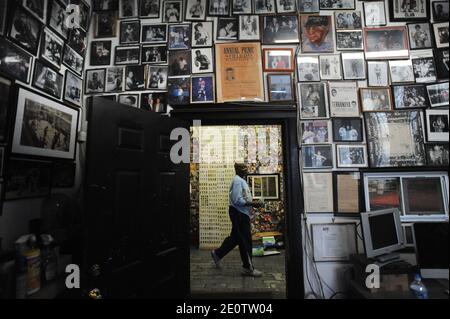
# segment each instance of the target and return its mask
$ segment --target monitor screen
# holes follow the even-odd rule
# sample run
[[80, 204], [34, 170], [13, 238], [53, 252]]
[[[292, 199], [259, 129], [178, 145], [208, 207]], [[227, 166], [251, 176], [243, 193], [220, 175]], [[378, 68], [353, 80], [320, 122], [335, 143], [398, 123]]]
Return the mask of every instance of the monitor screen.
[[393, 214], [385, 214], [383, 215], [373, 216], [369, 217], [370, 230], [372, 241], [372, 248], [375, 250], [394, 245], [398, 244], [398, 240], [396, 226], [394, 216]]

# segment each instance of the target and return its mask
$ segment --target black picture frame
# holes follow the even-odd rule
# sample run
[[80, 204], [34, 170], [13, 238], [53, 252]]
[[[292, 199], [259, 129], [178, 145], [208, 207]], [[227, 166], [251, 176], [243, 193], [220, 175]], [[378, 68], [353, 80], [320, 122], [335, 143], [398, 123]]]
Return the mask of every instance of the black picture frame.
[[[10, 12], [10, 16], [11, 15], [8, 27], [8, 37], [11, 41], [15, 43], [25, 50], [34, 55], [37, 55], [43, 24], [39, 19], [32, 15], [25, 9], [17, 4], [16, 4]], [[16, 22], [19, 17], [24, 17], [27, 21], [20, 24]], [[20, 27], [22, 31], [18, 30]]]
[[42, 23], [46, 23], [47, 19], [48, 0], [36, 0], [30, 1], [30, 3], [29, 4], [27, 0], [20, 0], [20, 2], [22, 2], [24, 8], [34, 16], [39, 19]]
[[78, 5], [80, 9], [80, 15], [79, 26], [83, 31], [87, 33], [89, 30], [92, 15], [91, 12], [91, 7], [86, 1], [82, 0], [70, 0], [70, 3], [73, 4]]
[[145, 8], [144, 5], [150, 0], [140, 0], [139, 3], [139, 17], [142, 18], [159, 18], [160, 16], [161, 5], [162, 1], [153, 1], [153, 4], [157, 4], [157, 8], [154, 7], [150, 8]]
[[[295, 99], [295, 92], [293, 82], [293, 76], [289, 73], [268, 73], [267, 76], [267, 88], [268, 92], [269, 102], [278, 102], [283, 103], [288, 102], [293, 102]], [[274, 92], [273, 89], [276, 85], [274, 81], [275, 77], [280, 79], [284, 78], [283, 84], [281, 84], [281, 88], [277, 88]], [[286, 97], [282, 97], [284, 96], [283, 92], [286, 92]], [[288, 84], [285, 83], [288, 82]]]
[[67, 16], [66, 8], [65, 4], [58, 0], [49, 0], [48, 4], [47, 19], [47, 25], [52, 31], [56, 33], [65, 40], [67, 39], [68, 35], [68, 30], [65, 23]]
[[[63, 100], [68, 103], [69, 103], [77, 107], [82, 107], [83, 103], [82, 96], [83, 85], [81, 77], [77, 76], [76, 74], [71, 71], [67, 69], [65, 74], [64, 81]], [[75, 89], [75, 92], [69, 92], [68, 83], [69, 85], [70, 78], [77, 80], [78, 80], [80, 85], [77, 88], [71, 87]], [[79, 102], [76, 101], [76, 99], [71, 97], [71, 95], [73, 95], [78, 98], [79, 96]], [[79, 91], [76, 90], [78, 89]]]
[[[237, 18], [223, 17], [218, 17], [217, 19], [216, 30], [216, 37], [217, 41], [237, 41], [239, 38], [239, 21]], [[231, 30], [226, 30], [226, 28], [230, 23], [233, 25]], [[228, 35], [223, 33], [222, 31], [227, 32], [231, 31], [232, 35]]]
[[[206, 12], [208, 8], [207, 6], [208, 2], [207, 0], [200, 0], [200, 7], [195, 7], [197, 0], [186, 0], [185, 10], [185, 18], [184, 16], [185, 21], [202, 21], [206, 20]], [[203, 6], [203, 12], [200, 11], [202, 10], [201, 6]]]
[[[321, 145], [313, 144], [309, 144], [307, 145], [303, 145], [302, 150], [302, 168], [306, 170], [328, 170], [333, 169], [334, 165], [334, 152], [332, 144], [319, 144]], [[315, 160], [312, 158], [316, 158]]]
[[[225, 0], [226, 4], [226, 6], [225, 8], [221, 8], [219, 1], [216, 1], [208, 0], [208, 11], [207, 9], [208, 14], [206, 15], [211, 16], [229, 16], [231, 11], [231, 0]], [[214, 4], [217, 3], [217, 6]]]
[[85, 57], [87, 49], [87, 33], [81, 28], [74, 28], [69, 30], [67, 44], [80, 55], [83, 57]]
[[[128, 65], [125, 69], [125, 91], [138, 91], [145, 90], [145, 77], [146, 77], [145, 73], [146, 67], [143, 65]], [[130, 76], [131, 72], [133, 76]]]
[[[396, 18], [395, 13], [398, 9], [402, 10], [405, 8], [399, 8], [404, 4], [400, 1], [404, 1], [402, 0], [391, 0], [389, 4], [389, 18], [390, 22], [401, 22], [416, 21], [416, 22], [423, 21], [429, 21], [430, 19], [430, 4], [429, 0], [421, 1], [415, 1], [416, 4], [420, 6], [418, 9], [420, 12], [424, 12], [423, 10], [425, 10], [425, 15], [427, 16], [423, 17], [412, 16], [412, 13], [409, 14], [409, 17], [397, 17]], [[406, 6], [410, 5], [411, 2], [405, 3]]]
[[[364, 127], [362, 118], [358, 117], [351, 117], [347, 118], [332, 118], [333, 138], [333, 142], [344, 143], [362, 143], [364, 140]], [[351, 128], [352, 128], [357, 132], [353, 132]], [[344, 133], [342, 129], [346, 130]], [[348, 126], [351, 129], [347, 129]]]
[[[393, 103], [394, 109], [398, 110], [411, 109], [422, 108], [426, 108], [430, 106], [426, 86], [425, 84], [407, 84], [403, 85], [393, 85], [392, 88]], [[407, 95], [405, 98], [405, 94]]]
[[450, 53], [448, 48], [443, 48], [439, 49], [434, 49], [435, 60], [437, 75], [437, 79], [442, 80], [449, 79], [450, 57]]
[[438, 143], [427, 143], [425, 146], [426, 150], [427, 166], [432, 167], [440, 167], [448, 169], [449, 163], [449, 143]]
[[[0, 37], [0, 60], [5, 61], [16, 61], [20, 58], [21, 63], [15, 62], [9, 63], [7, 62], [0, 64], [0, 73], [6, 76], [11, 78], [16, 79], [24, 83], [28, 84], [30, 80], [30, 75], [32, 66], [33, 56], [18, 46], [3, 37]], [[10, 57], [13, 59], [8, 59]]]
[[[135, 46], [116, 46], [115, 49], [114, 65], [118, 66], [119, 65], [133, 65], [140, 64], [141, 47], [142, 46], [139, 45]], [[130, 49], [132, 54], [127, 54], [126, 51], [130, 52]], [[125, 55], [122, 54], [122, 52], [125, 52]]]
[[100, 40], [102, 41], [91, 41], [90, 62], [90, 66], [101, 66], [110, 65], [111, 61], [112, 43], [112, 41], [106, 41]]
[[[407, 26], [409, 42], [410, 50], [415, 50], [428, 49], [433, 48], [434, 42], [434, 38], [432, 25], [430, 23], [426, 22], [417, 22], [415, 23], [408, 23]], [[417, 30], [417, 25], [421, 30], [421, 28], [426, 25], [428, 27], [427, 34], [428, 39], [424, 39], [423, 37], [418, 39], [414, 39], [414, 35], [417, 33], [413, 33], [412, 30], [413, 28]], [[417, 44], [421, 42], [424, 44]], [[427, 32], [422, 30], [421, 32]]]
[[[94, 69], [90, 69], [86, 70], [84, 80], [84, 93], [85, 95], [103, 93], [105, 92], [106, 80], [106, 68], [98, 68]], [[94, 80], [97, 82], [92, 83], [89, 76], [92, 72], [93, 76], [95, 72], [96, 74], [97, 72], [97, 78], [92, 80]], [[100, 79], [98, 76], [100, 73]]]
[[[168, 24], [164, 23], [151, 24], [147, 24], [141, 23], [141, 44], [160, 44], [167, 43], [168, 41]], [[154, 29], [160, 34], [157, 35], [159, 36], [152, 39], [148, 39], [147, 35], [149, 30], [153, 28]]]
[[157, 45], [153, 45], [147, 44], [149, 45], [142, 45], [141, 58], [141, 63], [144, 64], [167, 64], [168, 62], [168, 48], [166, 44]]
[[[32, 86], [37, 89], [58, 99], [61, 99], [63, 88], [63, 80], [64, 76], [57, 71], [39, 61], [40, 60], [35, 60], [34, 70], [33, 75]], [[53, 76], [53, 79], [48, 78]], [[45, 73], [45, 76], [42, 74]]]
[[51, 184], [52, 188], [71, 188], [75, 186], [76, 170], [76, 163], [72, 162], [54, 162], [52, 166], [52, 179], [51, 177], [52, 182]]
[[[184, 1], [178, 0], [166, 0], [162, 2], [162, 22], [165, 23], [179, 23], [183, 22], [184, 14]], [[173, 9], [169, 8], [170, 9], [166, 8], [166, 5], [174, 5]], [[175, 5], [179, 6], [177, 7], [179, 8], [175, 8]], [[172, 18], [175, 17], [175, 20]]]
[[[331, 3], [332, 5], [332, 1], [320, 0], [319, 3], [319, 9], [322, 10], [355, 10], [356, 8], [356, 0], [345, 0], [343, 1], [350, 2], [351, 5], [352, 3], [352, 6], [342, 7], [335, 7], [331, 6], [331, 7], [323, 5], [326, 3]], [[341, 0], [341, 5], [343, 5], [342, 2]]]
[[96, 12], [94, 15], [94, 39], [111, 38], [115, 38], [117, 35], [118, 11], [105, 11], [103, 12]]
[[[41, 36], [41, 42], [39, 52], [39, 58], [49, 64], [58, 69], [60, 69], [62, 63], [64, 50], [64, 40], [62, 39], [49, 29], [45, 28]], [[46, 46], [50, 44], [52, 46], [49, 48]], [[51, 40], [49, 44], [47, 40]]]
[[[168, 28], [168, 50], [185, 50], [191, 48], [191, 23], [187, 24], [170, 24]], [[177, 36], [172, 37], [172, 33], [178, 32]]]
[[[124, 45], [139, 44], [140, 42], [140, 33], [141, 29], [140, 20], [126, 20], [124, 21], [120, 21], [120, 28], [119, 41], [120, 45]], [[132, 24], [135, 29], [131, 31], [127, 30], [128, 26], [131, 26]], [[132, 33], [131, 35], [129, 34]]]
[[[333, 173], [333, 187], [334, 191], [333, 195], [334, 209], [334, 216], [339, 217], [343, 217], [360, 218], [360, 213], [363, 207], [363, 195], [361, 191], [361, 187], [362, 185], [361, 180], [362, 174], [358, 171], [337, 171]], [[339, 205], [339, 197], [340, 189], [338, 184], [338, 180], [339, 176], [345, 176], [348, 175], [353, 175], [352, 178], [357, 184], [357, 192], [358, 200], [357, 198], [358, 206], [357, 211], [340, 210]], [[347, 189], [343, 190], [347, 192]]]
[[[261, 23], [262, 43], [265, 44], [286, 44], [291, 43], [295, 44], [300, 42], [300, 20], [298, 15], [286, 14], [284, 15], [276, 15], [278, 16], [270, 15], [266, 15], [261, 18]], [[278, 34], [272, 34], [270, 30], [269, 24], [271, 23], [273, 24], [274, 19], [277, 19], [284, 23], [289, 25], [289, 21], [293, 21], [295, 25], [293, 28], [289, 28], [290, 31]]]
[[119, 0], [115, 0], [105, 1], [105, 4], [109, 4], [108, 7], [103, 7], [102, 4], [104, 0], [93, 0], [93, 8], [94, 12], [114, 11], [118, 11], [119, 7]]
[[64, 48], [63, 61], [63, 65], [70, 69], [80, 76], [83, 74], [85, 58], [77, 53], [76, 51], [66, 44]]
[[[449, 2], [448, 0], [446, 1], [433, 1], [432, 3], [432, 7], [433, 21], [436, 22], [445, 22], [449, 20]], [[443, 10], [441, 14], [441, 12], [437, 12], [439, 11], [437, 7], [440, 5], [444, 7], [442, 7]], [[446, 8], [446, 13], [445, 10], [445, 6]]]

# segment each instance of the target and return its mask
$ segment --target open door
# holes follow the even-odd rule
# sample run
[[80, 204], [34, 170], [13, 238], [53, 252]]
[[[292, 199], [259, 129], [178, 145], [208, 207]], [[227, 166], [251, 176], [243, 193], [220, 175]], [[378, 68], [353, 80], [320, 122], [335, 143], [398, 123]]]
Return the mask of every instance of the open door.
[[103, 298], [183, 298], [189, 296], [189, 164], [173, 164], [170, 159], [170, 150], [175, 141], [170, 141], [170, 132], [177, 127], [188, 127], [184, 122], [150, 112], [126, 106], [98, 97], [92, 99], [90, 108], [87, 145], [85, 187], [86, 191], [85, 214], [83, 220], [85, 233], [84, 264], [82, 286], [88, 289], [98, 288]]

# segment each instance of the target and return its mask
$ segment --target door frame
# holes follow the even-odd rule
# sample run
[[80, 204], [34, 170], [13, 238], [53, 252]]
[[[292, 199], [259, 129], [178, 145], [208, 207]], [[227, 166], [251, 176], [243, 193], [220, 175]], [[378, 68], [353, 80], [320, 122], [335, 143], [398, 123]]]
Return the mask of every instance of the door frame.
[[297, 110], [290, 106], [243, 106], [239, 104], [221, 105], [211, 104], [195, 108], [178, 108], [171, 111], [171, 116], [188, 122], [193, 127], [193, 120], [201, 120], [202, 126], [247, 125], [281, 125], [282, 129], [283, 151], [283, 166], [285, 194], [285, 227], [286, 231], [285, 238], [286, 251], [285, 262], [286, 293], [288, 299], [304, 299], [303, 256], [302, 229], [302, 214], [304, 206], [303, 199], [300, 195], [301, 183], [299, 164], [299, 156], [297, 122]]

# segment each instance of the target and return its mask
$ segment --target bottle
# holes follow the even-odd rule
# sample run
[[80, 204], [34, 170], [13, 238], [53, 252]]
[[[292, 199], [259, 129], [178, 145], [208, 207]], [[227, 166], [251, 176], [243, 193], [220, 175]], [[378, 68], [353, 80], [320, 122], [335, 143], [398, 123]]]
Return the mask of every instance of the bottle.
[[42, 234], [41, 237], [42, 246], [41, 259], [41, 264], [42, 282], [48, 282], [52, 280], [56, 277], [57, 271], [57, 265], [56, 258], [54, 250], [52, 246], [53, 239], [51, 235], [47, 234]]
[[29, 236], [28, 243], [28, 249], [22, 254], [25, 256], [27, 263], [27, 297], [35, 293], [40, 290], [41, 286], [41, 267], [40, 250], [37, 246], [37, 241], [36, 236], [33, 234]]
[[426, 287], [422, 281], [420, 274], [416, 274], [413, 282], [410, 284], [410, 288], [418, 299], [428, 299], [428, 292]]

